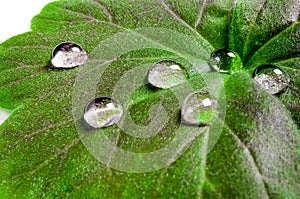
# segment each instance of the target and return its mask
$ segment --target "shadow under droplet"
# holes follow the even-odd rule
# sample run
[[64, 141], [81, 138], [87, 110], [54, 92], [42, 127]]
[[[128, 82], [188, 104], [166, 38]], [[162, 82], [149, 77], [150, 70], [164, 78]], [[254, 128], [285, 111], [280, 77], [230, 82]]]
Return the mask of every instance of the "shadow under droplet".
[[83, 132], [87, 133], [91, 133], [95, 131], [95, 128], [94, 128], [87, 124], [87, 122], [83, 119], [85, 118], [80, 118], [82, 119], [79, 119], [76, 121], [77, 127], [78, 128]]
[[182, 114], [181, 110], [179, 113], [179, 119], [180, 123], [187, 126], [200, 127], [206, 127], [212, 125], [210, 124], [201, 123], [199, 124], [193, 123], [189, 123], [189, 122], [184, 120]]

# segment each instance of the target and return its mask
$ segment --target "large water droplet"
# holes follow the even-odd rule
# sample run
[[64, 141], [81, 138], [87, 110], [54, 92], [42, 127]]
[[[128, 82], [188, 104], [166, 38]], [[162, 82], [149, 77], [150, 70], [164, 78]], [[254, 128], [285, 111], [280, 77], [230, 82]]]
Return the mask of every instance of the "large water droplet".
[[220, 49], [215, 51], [211, 54], [210, 63], [210, 64], [213, 68], [222, 73], [232, 73], [236, 71], [238, 71], [242, 69], [243, 65], [242, 61], [239, 55], [233, 51], [232, 51], [228, 49]]
[[60, 44], [55, 47], [52, 53], [52, 57], [51, 62], [54, 68], [73, 68], [84, 64], [87, 62], [88, 58], [86, 51], [79, 45], [75, 43], [71, 42], [65, 42]]
[[184, 103], [183, 107], [181, 111], [182, 123], [190, 125], [202, 126], [206, 126], [211, 125], [218, 115], [217, 101], [207, 92], [203, 91], [199, 92], [195, 92], [189, 95], [186, 99]]
[[265, 89], [268, 93], [273, 94], [280, 94], [286, 90], [289, 85], [290, 81], [289, 75], [281, 69], [279, 67], [272, 65], [264, 65], [255, 69], [254, 74], [254, 80]]
[[174, 61], [168, 60], [163, 60], [154, 64], [149, 70], [147, 79], [149, 83], [153, 85], [154, 87], [166, 89], [173, 87], [177, 85], [185, 82], [187, 78], [187, 74], [186, 70], [182, 66], [182, 65]]
[[109, 97], [98, 97], [87, 104], [85, 108], [84, 119], [91, 127], [96, 128], [102, 128], [110, 126], [118, 122], [121, 118], [123, 111], [121, 104], [119, 103], [115, 100]]

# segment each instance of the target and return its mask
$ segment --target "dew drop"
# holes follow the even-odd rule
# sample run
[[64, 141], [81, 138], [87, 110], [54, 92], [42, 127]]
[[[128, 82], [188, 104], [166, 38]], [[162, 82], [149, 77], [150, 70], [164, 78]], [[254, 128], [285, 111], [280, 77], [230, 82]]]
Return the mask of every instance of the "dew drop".
[[210, 64], [213, 68], [222, 73], [232, 73], [241, 70], [243, 66], [242, 61], [239, 55], [236, 53], [228, 49], [220, 49], [215, 51], [211, 54], [210, 63]]
[[180, 64], [174, 61], [168, 60], [162, 60], [152, 65], [148, 72], [148, 76], [147, 79], [150, 84], [157, 88], [161, 88], [166, 89], [173, 87], [177, 85], [185, 82], [187, 78], [187, 72], [184, 67]]
[[84, 119], [91, 127], [96, 128], [102, 128], [110, 126], [118, 122], [121, 118], [123, 111], [121, 104], [119, 103], [115, 100], [109, 97], [99, 97], [92, 100], [92, 101], [87, 104], [85, 108]]
[[84, 64], [87, 62], [88, 58], [86, 51], [79, 45], [75, 43], [71, 42], [65, 42], [60, 44], [55, 47], [52, 53], [52, 57], [51, 62], [54, 68], [62, 68], [66, 69], [69, 68], [73, 68]]
[[182, 123], [189, 125], [204, 126], [206, 126], [211, 125], [218, 115], [218, 111], [217, 104], [216, 100], [207, 92], [203, 91], [199, 92], [195, 92], [191, 94], [186, 98], [182, 108], [181, 113]]
[[278, 67], [273, 65], [262, 65], [264, 66], [257, 67], [254, 72], [253, 76], [254, 76], [255, 83], [256, 82], [260, 85], [269, 93], [274, 95], [283, 93], [288, 87], [290, 82], [290, 78], [288, 74]]

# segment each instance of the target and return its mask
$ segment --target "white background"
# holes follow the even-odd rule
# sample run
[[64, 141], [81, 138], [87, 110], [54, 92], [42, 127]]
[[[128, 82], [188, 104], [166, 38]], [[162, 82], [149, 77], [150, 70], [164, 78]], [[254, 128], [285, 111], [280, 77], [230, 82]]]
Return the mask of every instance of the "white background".
[[4, 42], [7, 39], [18, 34], [24, 33], [25, 32], [30, 31], [30, 29], [31, 19], [40, 12], [43, 7], [50, 2], [56, 1], [54, 0], [1, 0], [0, 5], [0, 43]]
[[[32, 30], [30, 28], [31, 20], [34, 16], [38, 14], [44, 6], [50, 2], [54, 1], [56, 0], [5, 0], [7, 1], [2, 0], [0, 3], [0, 43], [1, 43], [13, 36]], [[8, 117], [9, 113], [6, 111], [0, 109], [0, 126], [4, 120]]]

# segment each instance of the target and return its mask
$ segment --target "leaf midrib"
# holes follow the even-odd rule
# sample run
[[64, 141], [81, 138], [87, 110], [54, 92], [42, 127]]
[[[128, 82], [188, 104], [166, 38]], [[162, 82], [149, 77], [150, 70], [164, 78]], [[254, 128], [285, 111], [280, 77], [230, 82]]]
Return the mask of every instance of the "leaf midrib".
[[233, 137], [238, 146], [240, 146], [242, 147], [244, 152], [245, 152], [246, 156], [253, 166], [252, 168], [256, 169], [254, 171], [256, 174], [256, 179], [258, 180], [259, 184], [262, 184], [263, 189], [264, 193], [267, 198], [270, 198], [270, 196], [266, 183], [264, 179], [264, 177], [260, 171], [260, 169], [255, 160], [255, 159], [250, 151], [246, 145], [242, 141], [238, 136], [239, 135], [235, 134], [233, 130], [225, 123], [224, 126], [230, 133]]

